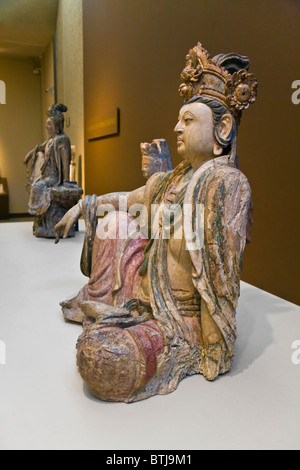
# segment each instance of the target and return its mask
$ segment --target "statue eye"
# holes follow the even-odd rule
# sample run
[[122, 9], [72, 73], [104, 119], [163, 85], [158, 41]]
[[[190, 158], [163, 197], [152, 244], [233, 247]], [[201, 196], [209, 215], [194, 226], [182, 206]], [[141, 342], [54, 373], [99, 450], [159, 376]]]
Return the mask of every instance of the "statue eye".
[[184, 117], [184, 122], [186, 125], [190, 124], [190, 121], [191, 123], [193, 119], [190, 117], [186, 117], [185, 119]]

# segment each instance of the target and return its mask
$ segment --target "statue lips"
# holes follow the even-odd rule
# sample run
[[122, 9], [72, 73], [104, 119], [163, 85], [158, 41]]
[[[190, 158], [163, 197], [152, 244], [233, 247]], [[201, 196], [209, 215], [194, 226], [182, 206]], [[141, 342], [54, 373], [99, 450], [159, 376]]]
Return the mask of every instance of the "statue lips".
[[183, 143], [184, 145], [184, 142], [182, 138], [177, 138], [177, 148], [179, 148]]

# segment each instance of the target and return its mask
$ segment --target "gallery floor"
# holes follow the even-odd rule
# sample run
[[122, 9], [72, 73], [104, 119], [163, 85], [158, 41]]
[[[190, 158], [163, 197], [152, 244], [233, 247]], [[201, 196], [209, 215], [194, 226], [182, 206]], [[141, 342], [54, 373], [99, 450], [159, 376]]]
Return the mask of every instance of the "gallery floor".
[[52, 240], [35, 239], [32, 235], [32, 222], [0, 224], [0, 450], [75, 449], [138, 450], [249, 449], [300, 449], [300, 404], [299, 400], [300, 382], [300, 366], [293, 361], [293, 343], [300, 338], [300, 307], [243, 283], [238, 312], [238, 336], [235, 359], [231, 372], [212, 383], [206, 382], [202, 376], [194, 376], [183, 381], [176, 392], [133, 404], [105, 403], [94, 399], [85, 388], [76, 368], [76, 340], [82, 330], [81, 326], [64, 322], [58, 302], [76, 294], [86, 281], [79, 268], [79, 264], [84, 231], [82, 224], [75, 239], [63, 240], [56, 246]]

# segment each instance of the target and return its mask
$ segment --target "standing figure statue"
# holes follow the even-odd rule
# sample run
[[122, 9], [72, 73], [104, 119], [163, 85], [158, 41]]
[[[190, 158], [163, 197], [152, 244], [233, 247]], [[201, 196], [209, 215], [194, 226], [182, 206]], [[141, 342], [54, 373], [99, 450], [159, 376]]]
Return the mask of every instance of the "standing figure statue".
[[[154, 173], [143, 187], [131, 192], [87, 197], [69, 211], [56, 228], [57, 236], [67, 236], [69, 229], [80, 216], [84, 216], [86, 223], [86, 238], [82, 256], [82, 270], [90, 279], [75, 298], [61, 303], [65, 319], [83, 323], [83, 331], [77, 342], [77, 365], [87, 387], [92, 394], [102, 400], [133, 402], [155, 395], [173, 392], [184, 377], [200, 373], [210, 382], [229, 370], [233, 359], [236, 334], [236, 309], [240, 292], [240, 277], [245, 246], [250, 240], [252, 217], [251, 191], [246, 176], [238, 169], [236, 150], [237, 130], [243, 110], [256, 100], [257, 81], [254, 75], [248, 72], [249, 58], [235, 54], [220, 54], [212, 59], [199, 42], [188, 54], [179, 91], [185, 100], [176, 127], [178, 153], [184, 159], [173, 171]], [[96, 225], [97, 210], [103, 212], [109, 206], [113, 209]]]
[[142, 157], [142, 173], [144, 177], [148, 180], [154, 173], [172, 171], [173, 169], [171, 154], [166, 139], [155, 139], [150, 143], [141, 143], [140, 146]]
[[[71, 147], [69, 138], [64, 132], [64, 114], [67, 110], [66, 106], [62, 104], [52, 105], [48, 108], [46, 127], [48, 136], [48, 140], [42, 144], [38, 145], [26, 155], [24, 162], [27, 168], [28, 180], [26, 187], [30, 195], [29, 200], [29, 213], [35, 216], [33, 231], [36, 237], [54, 238], [54, 234], [53, 230], [55, 226], [65, 213], [77, 203], [83, 194], [83, 190], [74, 182], [69, 182], [71, 159]], [[73, 226], [68, 236], [74, 236], [75, 230]]]

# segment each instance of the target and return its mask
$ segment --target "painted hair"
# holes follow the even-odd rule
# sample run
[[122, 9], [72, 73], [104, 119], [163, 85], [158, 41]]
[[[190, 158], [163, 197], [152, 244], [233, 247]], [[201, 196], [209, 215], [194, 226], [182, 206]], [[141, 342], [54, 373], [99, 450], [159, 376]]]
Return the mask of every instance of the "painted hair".
[[62, 133], [64, 128], [64, 113], [69, 109], [63, 104], [55, 104], [50, 106], [47, 113], [48, 117], [52, 118], [54, 123], [55, 129], [58, 134]]

